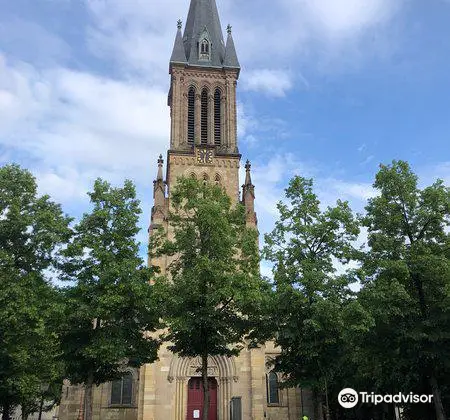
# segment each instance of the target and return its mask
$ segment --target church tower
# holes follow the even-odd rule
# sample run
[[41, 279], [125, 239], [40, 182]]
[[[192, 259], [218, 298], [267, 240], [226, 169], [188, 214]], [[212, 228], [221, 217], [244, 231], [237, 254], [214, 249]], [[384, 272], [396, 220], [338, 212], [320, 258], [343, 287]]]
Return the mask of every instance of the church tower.
[[[221, 185], [235, 203], [239, 200], [239, 170], [241, 157], [238, 146], [237, 131], [236, 90], [240, 67], [233, 39], [231, 25], [227, 26], [227, 38], [225, 43], [215, 0], [192, 0], [183, 34], [181, 20], [179, 21], [172, 54], [169, 62], [170, 86], [168, 97], [171, 119], [170, 145], [167, 154], [167, 167], [165, 183], [162, 176], [162, 155], [158, 161], [158, 176], [154, 183], [154, 202], [149, 233], [160, 227], [168, 228], [166, 221], [170, 200], [170, 190], [180, 176], [191, 177]], [[253, 204], [254, 194], [253, 187], [243, 185], [242, 197], [248, 212], [248, 219], [256, 228], [256, 217]], [[151, 263], [159, 266], [164, 274], [168, 262], [160, 260]], [[250, 165], [248, 162], [247, 171], [249, 180]]]
[[[230, 25], [226, 28], [227, 36], [225, 42], [215, 0], [191, 0], [188, 16], [183, 32], [182, 22], [178, 21], [178, 27], [169, 66], [170, 86], [168, 97], [171, 120], [170, 142], [167, 157], [166, 179], [163, 180], [163, 160], [161, 155], [158, 161], [157, 177], [154, 183], [154, 205], [152, 209], [149, 234], [162, 227], [171, 236], [171, 231], [167, 218], [171, 197], [171, 190], [180, 176], [193, 177], [208, 182], [221, 184], [234, 203], [240, 201], [246, 207], [246, 223], [257, 230], [257, 219], [254, 206], [255, 190], [251, 177], [251, 165], [248, 159], [245, 165], [245, 178], [240, 195], [239, 170], [241, 162], [237, 134], [236, 91], [240, 68]], [[266, 363], [279, 352], [271, 342], [261, 348], [242, 351], [238, 358], [211, 357], [208, 361], [211, 390], [210, 420], [299, 420], [301, 413], [301, 395], [298, 389], [281, 390], [278, 386], [279, 375], [268, 370]], [[139, 374], [138, 420], [192, 420], [199, 417], [202, 398], [200, 371], [201, 358], [182, 358], [170, 352], [165, 344], [159, 351], [159, 360], [155, 363], [142, 367]], [[170, 261], [164, 256], [150, 262], [159, 267], [164, 274]]]

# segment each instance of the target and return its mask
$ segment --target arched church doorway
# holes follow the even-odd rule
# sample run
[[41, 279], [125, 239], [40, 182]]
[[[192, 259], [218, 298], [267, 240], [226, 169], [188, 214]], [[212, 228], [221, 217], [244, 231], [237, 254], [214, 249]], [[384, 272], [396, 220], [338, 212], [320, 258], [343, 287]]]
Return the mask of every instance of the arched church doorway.
[[[202, 419], [203, 411], [203, 403], [204, 399], [203, 390], [203, 381], [201, 377], [194, 377], [189, 380], [188, 385], [188, 392], [187, 415], [186, 419], [189, 420]], [[210, 396], [210, 403], [209, 407], [208, 420], [217, 420], [217, 413], [218, 409], [217, 400], [217, 382], [215, 378], [208, 378], [208, 385]]]

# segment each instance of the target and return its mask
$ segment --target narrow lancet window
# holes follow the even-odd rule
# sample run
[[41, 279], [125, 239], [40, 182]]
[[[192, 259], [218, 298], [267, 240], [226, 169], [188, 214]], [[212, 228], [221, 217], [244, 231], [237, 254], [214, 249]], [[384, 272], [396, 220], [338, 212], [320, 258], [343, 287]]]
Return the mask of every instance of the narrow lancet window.
[[276, 373], [272, 371], [268, 374], [266, 378], [267, 384], [267, 403], [270, 404], [279, 404], [279, 387], [278, 378]]
[[195, 90], [192, 86], [189, 90], [188, 95], [188, 144], [193, 145], [194, 145], [195, 131]]
[[203, 38], [202, 38], [199, 43], [199, 60], [210, 60], [210, 52], [211, 54], [210, 47], [210, 42], [207, 36]]
[[207, 55], [209, 54], [209, 43], [207, 39], [204, 39], [201, 44], [201, 53]]
[[216, 146], [220, 146], [221, 144], [221, 93], [219, 89], [216, 89], [214, 96], [214, 142]]
[[202, 90], [201, 99], [201, 144], [207, 144], [208, 142], [208, 92], [206, 88]]

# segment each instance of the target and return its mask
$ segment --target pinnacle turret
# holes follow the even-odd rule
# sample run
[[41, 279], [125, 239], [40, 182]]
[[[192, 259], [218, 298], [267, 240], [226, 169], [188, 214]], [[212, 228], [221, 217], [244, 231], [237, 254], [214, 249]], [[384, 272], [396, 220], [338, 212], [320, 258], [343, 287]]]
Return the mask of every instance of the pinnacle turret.
[[185, 51], [183, 42], [181, 29], [182, 27], [182, 21], [178, 19], [177, 26], [177, 32], [174, 45], [173, 51], [171, 56], [170, 63], [178, 63], [185, 64], [187, 63]]
[[240, 67], [232, 35], [232, 29], [231, 25], [228, 25], [227, 30], [228, 35], [226, 45], [225, 51], [224, 64], [223, 62], [224, 67], [238, 68], [239, 69]]
[[247, 160], [246, 163], [245, 167], [246, 171], [246, 175], [245, 184], [243, 185], [244, 189], [246, 187], [253, 187], [252, 181], [251, 178], [251, 164], [249, 160]]
[[254, 186], [251, 179], [251, 164], [248, 159], [245, 166], [246, 172], [246, 176], [245, 181], [243, 186], [242, 184], [242, 203], [244, 204], [246, 211], [246, 219], [248, 225], [256, 227], [257, 223], [257, 217], [255, 212], [254, 203], [255, 199]]
[[158, 170], [156, 179], [153, 184], [154, 184], [153, 192], [154, 204], [153, 209], [152, 207], [151, 224], [155, 223], [159, 220], [163, 220], [166, 215], [166, 199], [165, 195], [166, 185], [163, 178], [163, 167], [164, 161], [162, 155], [160, 155], [158, 161]]
[[162, 155], [160, 155], [158, 161], [158, 166], [157, 181], [162, 181], [163, 179], [163, 169], [162, 171], [164, 161]]

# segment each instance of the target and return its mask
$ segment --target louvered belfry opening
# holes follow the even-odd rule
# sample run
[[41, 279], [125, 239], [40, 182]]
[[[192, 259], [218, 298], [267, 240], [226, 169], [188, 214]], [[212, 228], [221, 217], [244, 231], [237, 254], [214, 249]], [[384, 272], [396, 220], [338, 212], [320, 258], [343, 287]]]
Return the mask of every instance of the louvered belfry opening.
[[193, 145], [194, 145], [195, 133], [195, 91], [194, 87], [189, 88], [188, 97], [188, 144]]
[[214, 95], [214, 143], [217, 147], [221, 145], [221, 93], [220, 89], [216, 89]]
[[208, 92], [206, 88], [202, 90], [201, 99], [201, 144], [207, 144], [208, 142]]

